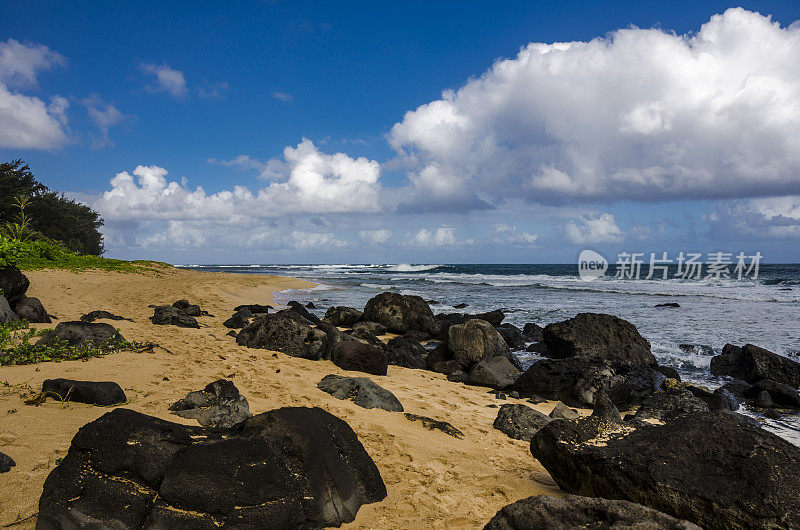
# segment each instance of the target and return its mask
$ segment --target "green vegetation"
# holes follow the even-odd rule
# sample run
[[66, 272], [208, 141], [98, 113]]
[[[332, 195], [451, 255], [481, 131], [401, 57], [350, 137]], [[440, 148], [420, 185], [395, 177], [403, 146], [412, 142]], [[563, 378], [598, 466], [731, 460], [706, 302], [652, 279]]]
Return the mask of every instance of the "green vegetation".
[[[98, 256], [104, 251], [102, 235], [98, 229], [104, 224], [98, 213], [90, 208], [48, 188], [36, 180], [28, 165], [18, 159], [7, 163], [0, 163], [0, 225], [4, 225], [3, 235], [12, 239], [19, 239], [16, 234], [9, 234], [8, 226], [19, 228], [22, 224], [26, 230], [25, 235], [27, 239], [42, 239], [52, 242], [58, 242], [69, 251]], [[25, 219], [25, 223], [20, 222], [21, 214]]]
[[63, 341], [51, 346], [39, 346], [31, 342], [34, 338], [40, 337], [45, 330], [39, 330], [30, 327], [28, 323], [23, 321], [8, 322], [0, 325], [0, 366], [7, 365], [20, 365], [51, 361], [57, 362], [64, 360], [84, 360], [121, 351], [144, 351], [151, 350], [158, 345], [151, 343], [143, 343], [120, 340], [114, 340], [98, 345], [88, 342], [76, 347], [69, 346], [67, 342]]

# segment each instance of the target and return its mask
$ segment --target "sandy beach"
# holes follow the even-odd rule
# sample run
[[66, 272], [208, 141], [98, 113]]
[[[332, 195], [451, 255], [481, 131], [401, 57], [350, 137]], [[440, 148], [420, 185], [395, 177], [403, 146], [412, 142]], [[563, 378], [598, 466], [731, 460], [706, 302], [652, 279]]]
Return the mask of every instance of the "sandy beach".
[[[174, 422], [196, 424], [168, 413], [167, 407], [188, 393], [220, 378], [230, 378], [247, 399], [254, 414], [285, 406], [318, 406], [347, 421], [377, 465], [389, 492], [386, 500], [362, 507], [350, 528], [481, 528], [501, 507], [535, 494], [557, 494], [561, 492], [541, 465], [530, 455], [528, 442], [514, 440], [492, 427], [498, 409], [489, 406], [525, 400], [499, 401], [485, 389], [447, 381], [443, 374], [389, 365], [388, 376], [368, 376], [396, 395], [407, 411], [450, 422], [466, 435], [460, 440], [409, 421], [400, 413], [361, 408], [349, 401], [338, 400], [317, 388], [317, 384], [326, 374], [365, 375], [341, 370], [329, 361], [311, 361], [268, 351], [238, 346], [222, 324], [237, 304], [270, 302], [275, 291], [314, 286], [300, 279], [260, 275], [244, 275], [165, 269], [157, 274], [128, 274], [113, 272], [34, 271], [26, 273], [32, 282], [28, 295], [40, 298], [57, 322], [76, 320], [90, 310], [105, 310], [135, 320], [113, 322], [128, 340], [153, 341], [164, 347], [149, 353], [124, 352], [90, 360], [0, 367], [0, 450], [15, 459], [17, 466], [0, 476], [0, 525], [32, 529], [44, 480], [67, 450], [76, 430], [111, 409], [77, 403], [64, 404], [50, 400], [38, 407], [23, 403], [38, 392], [44, 379], [62, 377], [81, 380], [114, 381], [122, 386], [130, 400], [125, 407]], [[153, 314], [149, 304], [166, 304], [185, 297], [216, 317], [200, 316], [201, 330], [153, 325], [147, 318]], [[555, 401], [532, 406], [548, 414]]]

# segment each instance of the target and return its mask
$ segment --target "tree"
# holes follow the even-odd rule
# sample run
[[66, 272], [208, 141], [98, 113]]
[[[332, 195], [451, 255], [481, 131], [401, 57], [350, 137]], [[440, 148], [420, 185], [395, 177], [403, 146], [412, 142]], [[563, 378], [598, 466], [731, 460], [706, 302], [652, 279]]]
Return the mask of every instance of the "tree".
[[98, 213], [90, 208], [48, 188], [36, 180], [28, 165], [18, 158], [9, 163], [0, 163], [0, 223], [14, 222], [19, 210], [13, 205], [16, 197], [30, 197], [25, 211], [29, 219], [30, 228], [51, 239], [61, 242], [70, 250], [86, 254], [99, 255], [104, 251], [102, 235], [98, 229], [104, 224]]

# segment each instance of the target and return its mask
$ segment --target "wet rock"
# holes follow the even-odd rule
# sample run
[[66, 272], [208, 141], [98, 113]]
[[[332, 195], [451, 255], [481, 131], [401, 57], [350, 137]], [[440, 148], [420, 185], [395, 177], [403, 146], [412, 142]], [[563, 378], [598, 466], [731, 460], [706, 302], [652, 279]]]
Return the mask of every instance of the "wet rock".
[[653, 307], [660, 308], [681, 308], [680, 304], [673, 302], [669, 302], [671, 303], [663, 303], [657, 304]]
[[604, 362], [613, 367], [649, 366], [655, 368], [657, 364], [655, 357], [651, 352], [649, 343], [630, 322], [609, 314], [580, 313], [574, 318], [561, 322], [549, 324], [544, 328], [543, 340], [547, 346], [547, 355], [558, 359], [575, 357]]
[[531, 342], [539, 342], [543, 340], [543, 334], [544, 328], [535, 323], [526, 323], [523, 328], [523, 335]]
[[1, 452], [0, 453], [0, 473], [4, 473], [10, 471], [16, 464], [13, 459]]
[[551, 418], [525, 405], [519, 404], [505, 404], [500, 407], [497, 416], [493, 424], [494, 428], [499, 430], [512, 438], [529, 442], [531, 438], [539, 429], [552, 420]]
[[101, 347], [112, 345], [118, 345], [126, 340], [112, 325], [105, 323], [89, 323], [77, 321], [60, 322], [54, 329], [44, 332], [36, 344], [40, 346], [52, 346], [65, 341], [67, 345], [73, 348], [90, 345]]
[[404, 336], [400, 336], [389, 341], [386, 345], [386, 351], [389, 364], [417, 369], [425, 369], [426, 365], [425, 356], [427, 352], [423, 346], [418, 342], [409, 339]]
[[744, 392], [750, 388], [751, 384], [741, 380], [737, 379], [733, 379], [733, 380], [725, 384], [721, 388], [726, 390], [735, 396], [739, 398], [744, 398]]
[[376, 336], [384, 335], [387, 332], [386, 327], [378, 323], [373, 322], [361, 321], [362, 322], [357, 322], [352, 325], [353, 330], [362, 330]]
[[315, 309], [317, 308], [313, 302], [310, 301], [304, 305], [308, 309]]
[[456, 438], [463, 438], [464, 434], [448, 422], [434, 419], [429, 417], [419, 415], [411, 413], [404, 413], [405, 417], [410, 421], [421, 422], [423, 427], [429, 430], [439, 430], [447, 434]]
[[521, 373], [517, 368], [512, 365], [505, 357], [491, 357], [482, 360], [474, 365], [470, 370], [468, 382], [473, 385], [484, 386], [496, 389], [504, 389], [512, 386]]
[[486, 358], [499, 356], [510, 357], [510, 351], [503, 338], [493, 326], [484, 320], [473, 319], [462, 324], [451, 326], [449, 330], [449, 338], [448, 345], [454, 359], [466, 368], [468, 368]]
[[4, 296], [0, 295], [0, 323], [5, 323], [7, 322], [19, 320], [18, 316], [14, 313], [9, 304], [7, 300]]
[[594, 498], [571, 495], [560, 497], [537, 495], [515, 502], [501, 509], [484, 528], [484, 530], [520, 530], [606, 528], [612, 529], [689, 530], [701, 530], [701, 528], [687, 521], [677, 519], [663, 513], [629, 501]]
[[22, 319], [32, 323], [51, 323], [52, 321], [46, 311], [41, 302], [38, 298], [22, 296], [15, 302], [14, 311], [20, 319]]
[[540, 355], [547, 356], [547, 345], [543, 342], [536, 342], [531, 344], [526, 347], [526, 351], [531, 353], [535, 353]]
[[761, 379], [769, 379], [786, 384], [794, 388], [800, 387], [800, 363], [773, 353], [763, 348], [750, 344], [745, 345], [741, 348], [730, 344], [726, 344], [721, 355], [712, 358], [710, 366], [712, 375], [722, 376], [726, 375], [743, 380], [752, 384]]
[[459, 304], [454, 304], [452, 307], [455, 309], [462, 309], [468, 307], [469, 304], [465, 303], [457, 303]]
[[687, 344], [679, 344], [679, 348], [685, 353], [696, 355], [709, 356], [714, 356], [715, 352], [711, 346], [699, 344]]
[[168, 408], [172, 413], [183, 418], [196, 419], [201, 426], [212, 428], [229, 428], [243, 421], [251, 416], [248, 402], [231, 381], [220, 379], [207, 385], [203, 390], [191, 392]]
[[559, 401], [549, 415], [550, 419], [576, 419], [581, 417], [579, 413], [575, 410], [570, 408], [563, 403]]
[[79, 321], [86, 322], [93, 322], [96, 320], [104, 319], [108, 320], [121, 321], [125, 320], [128, 321], [132, 321], [131, 319], [125, 318], [114, 314], [104, 310], [95, 310], [81, 316]]
[[55, 379], [48, 379], [43, 382], [41, 393], [47, 397], [51, 397], [66, 402], [75, 402], [103, 406], [108, 406], [126, 402], [127, 398], [121, 386], [114, 382], [104, 382], [82, 381], [59, 378]]
[[155, 325], [172, 325], [185, 328], [200, 328], [199, 324], [195, 318], [186, 314], [181, 310], [172, 306], [158, 306], [154, 308], [154, 315], [150, 319]]
[[6, 298], [10, 305], [14, 305], [18, 299], [25, 295], [30, 284], [28, 279], [16, 266], [2, 266], [0, 269], [0, 293]]
[[397, 293], [385, 292], [374, 297], [367, 302], [363, 314], [363, 320], [377, 322], [383, 325], [391, 332], [401, 334], [414, 330], [421, 331], [435, 335], [439, 330], [429, 305], [419, 296], [403, 295]]
[[251, 311], [245, 308], [238, 311], [232, 316], [228, 319], [223, 322], [223, 324], [226, 328], [235, 329], [240, 329], [245, 327], [250, 324], [250, 320], [253, 315]]
[[496, 328], [510, 349], [515, 351], [524, 349], [526, 344], [526, 339], [521, 330], [512, 324], [506, 323]]
[[708, 405], [700, 399], [695, 397], [690, 391], [684, 388], [677, 387], [663, 392], [657, 392], [643, 402], [637, 411], [635, 417], [642, 419], [654, 419], [665, 422], [671, 421], [684, 415], [710, 411]]
[[768, 392], [771, 399], [776, 405], [781, 406], [795, 408], [800, 408], [800, 393], [793, 388], [785, 384], [767, 379], [764, 379], [757, 382], [744, 392], [744, 396], [748, 398], [755, 398], [765, 391]]
[[771, 408], [775, 405], [770, 395], [766, 390], [762, 390], [758, 395], [754, 401], [754, 406], [762, 408]]
[[338, 306], [328, 308], [323, 319], [324, 321], [336, 326], [343, 327], [351, 327], [362, 318], [362, 312], [354, 308], [342, 306]]
[[381, 501], [387, 493], [379, 471], [347, 423], [319, 408], [280, 408], [249, 418], [235, 428], [222, 433], [176, 424], [124, 409], [114, 410], [79, 429], [64, 460], [47, 477], [39, 504], [38, 528], [216, 528], [220, 526], [246, 528], [321, 528], [353, 521], [361, 505]]
[[259, 348], [281, 352], [292, 356], [315, 360], [321, 359], [328, 336], [324, 331], [311, 327], [305, 319], [295, 313], [287, 311], [263, 316], [255, 319], [252, 323], [242, 329], [237, 336], [237, 344], [253, 348]]
[[344, 341], [337, 344], [333, 349], [331, 357], [332, 362], [344, 370], [354, 371], [358, 371], [375, 375], [386, 375], [388, 366], [388, 356], [380, 349], [370, 345], [355, 341]]
[[800, 525], [800, 499], [796, 493], [800, 487], [800, 448], [734, 414], [722, 412], [700, 412], [660, 425], [641, 424], [635, 429], [629, 424], [603, 429], [597, 418], [549, 423], [538, 431], [531, 440], [531, 452], [563, 490], [581, 495], [629, 500], [693, 522], [707, 529], [796, 527]]
[[674, 379], [680, 383], [681, 379], [679, 372], [675, 368], [664, 366], [659, 365], [656, 369], [659, 373], [663, 374], [666, 378], [670, 378]]
[[330, 394], [338, 399], [349, 399], [359, 406], [367, 409], [378, 408], [393, 412], [403, 412], [403, 407], [397, 398], [389, 391], [381, 387], [368, 378], [360, 377], [346, 377], [333, 374], [324, 377], [317, 385], [319, 389]]

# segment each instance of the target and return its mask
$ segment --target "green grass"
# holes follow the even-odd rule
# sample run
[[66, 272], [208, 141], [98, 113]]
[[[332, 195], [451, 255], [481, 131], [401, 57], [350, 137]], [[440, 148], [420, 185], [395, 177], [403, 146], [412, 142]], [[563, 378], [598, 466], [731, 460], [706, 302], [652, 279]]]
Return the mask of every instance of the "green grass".
[[0, 366], [9, 365], [22, 365], [53, 361], [58, 362], [64, 360], [84, 360], [122, 351], [139, 351], [149, 349], [157, 345], [153, 343], [145, 344], [120, 340], [114, 340], [101, 344], [96, 345], [90, 341], [77, 347], [70, 347], [66, 341], [62, 341], [50, 346], [39, 346], [30, 341], [35, 338], [39, 338], [46, 329], [39, 330], [30, 327], [26, 321], [14, 321], [0, 324]]
[[141, 260], [130, 261], [113, 259], [90, 255], [85, 255], [70, 251], [59, 244], [40, 240], [19, 241], [0, 236], [0, 265], [15, 265], [22, 270], [55, 269], [60, 269], [72, 271], [99, 270], [142, 273], [147, 272], [156, 272], [171, 265], [161, 262]]

